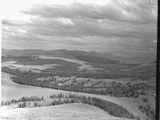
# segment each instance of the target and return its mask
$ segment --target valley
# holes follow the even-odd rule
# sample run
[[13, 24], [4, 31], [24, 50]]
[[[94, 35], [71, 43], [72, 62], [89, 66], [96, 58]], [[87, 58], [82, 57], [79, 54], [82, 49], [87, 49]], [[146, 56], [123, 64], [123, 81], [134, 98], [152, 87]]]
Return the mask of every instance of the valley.
[[[90, 53], [81, 53], [80, 57], [77, 57], [78, 51], [74, 57], [72, 51], [66, 51], [72, 53], [72, 59], [71, 55], [67, 57], [68, 54], [63, 56], [57, 55], [40, 55], [34, 54], [30, 55], [26, 54], [20, 55], [22, 56], [8, 55], [2, 56], [2, 104], [5, 109], [5, 106], [13, 106], [10, 108], [16, 110], [20, 107], [22, 110], [26, 108], [32, 111], [33, 107], [40, 107], [47, 106], [46, 110], [51, 108], [48, 106], [53, 106], [61, 104], [72, 104], [79, 103], [92, 105], [101, 109], [107, 112], [112, 116], [120, 118], [125, 117], [129, 119], [143, 120], [152, 119], [154, 120], [155, 110], [155, 89], [154, 78], [155, 74], [153, 69], [154, 67], [154, 62], [142, 65], [143, 64], [131, 64], [119, 62], [115, 60], [106, 60], [106, 58], [98, 56], [94, 57], [97, 59], [92, 59], [93, 55], [88, 55]], [[147, 67], [149, 67], [152, 69], [150, 73], [148, 72]], [[91, 58], [81, 57], [86, 55], [88, 56], [92, 56]], [[100, 103], [106, 104], [106, 106], [101, 107]], [[137, 76], [136, 72], [140, 73]], [[36, 115], [36, 113], [31, 112], [31, 113]], [[101, 60], [105, 59], [104, 62]]]

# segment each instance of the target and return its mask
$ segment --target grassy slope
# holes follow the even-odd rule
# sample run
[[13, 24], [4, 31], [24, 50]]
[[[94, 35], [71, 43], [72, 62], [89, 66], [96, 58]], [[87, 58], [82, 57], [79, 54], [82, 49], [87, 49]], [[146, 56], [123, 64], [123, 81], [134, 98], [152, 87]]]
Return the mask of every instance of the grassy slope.
[[107, 119], [114, 120], [128, 120], [130, 119], [118, 118], [111, 116], [104, 111], [96, 107], [84, 104], [76, 103], [72, 104], [67, 104], [54, 106], [50, 107], [32, 108], [8, 108], [8, 109], [4, 107], [0, 108], [0, 119], [3, 120], [23, 120], [21, 119], [30, 120], [54, 120], [90, 120], [88, 119], [97, 120], [109, 120]]

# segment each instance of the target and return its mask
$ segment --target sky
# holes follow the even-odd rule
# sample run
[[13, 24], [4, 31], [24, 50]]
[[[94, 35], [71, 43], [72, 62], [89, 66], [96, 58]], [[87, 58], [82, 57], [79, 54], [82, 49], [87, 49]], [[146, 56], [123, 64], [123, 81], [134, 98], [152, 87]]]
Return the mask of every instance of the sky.
[[94, 51], [120, 53], [124, 53], [135, 54], [142, 53], [146, 54], [148, 53], [153, 54], [155, 53], [157, 37], [156, 33], [157, 29], [157, 0], [5, 0], [2, 5], [3, 12], [2, 15], [2, 48], [9, 49], [43, 49], [47, 50], [54, 49], [70, 49], [77, 50]]

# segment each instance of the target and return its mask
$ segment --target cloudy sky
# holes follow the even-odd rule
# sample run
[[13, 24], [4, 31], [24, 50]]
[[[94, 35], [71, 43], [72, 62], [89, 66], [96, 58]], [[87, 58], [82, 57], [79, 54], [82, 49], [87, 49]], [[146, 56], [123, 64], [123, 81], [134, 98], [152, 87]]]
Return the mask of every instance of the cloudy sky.
[[11, 49], [66, 49], [83, 50], [92, 51], [111, 52], [115, 52], [120, 51], [124, 53], [130, 52], [131, 53], [154, 53], [157, 37], [156, 39], [157, 5], [157, 0], [11, 0], [5, 0], [4, 5], [4, 10], [2, 21], [2, 48]]

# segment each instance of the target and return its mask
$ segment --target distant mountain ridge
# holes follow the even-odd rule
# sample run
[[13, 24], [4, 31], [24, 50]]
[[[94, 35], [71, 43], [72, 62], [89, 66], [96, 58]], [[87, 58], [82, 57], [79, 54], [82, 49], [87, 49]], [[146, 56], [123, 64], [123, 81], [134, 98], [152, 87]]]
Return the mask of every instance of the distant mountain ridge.
[[60, 49], [54, 50], [50, 50], [32, 49], [2, 49], [2, 56], [31, 56], [45, 55], [59, 57], [63, 57], [67, 58], [76, 59], [84, 60], [86, 61], [88, 59], [92, 61], [98, 60], [99, 59], [102, 63], [106, 60], [107, 61], [110, 63], [121, 63], [136, 64], [140, 64], [149, 63], [155, 61], [156, 61], [156, 57], [150, 57], [148, 54], [148, 57], [146, 53], [146, 55], [137, 55], [137, 57], [132, 55], [127, 55], [127, 57], [113, 54], [114, 53], [102, 53], [93, 51], [87, 52], [89, 51], [75, 50]]

